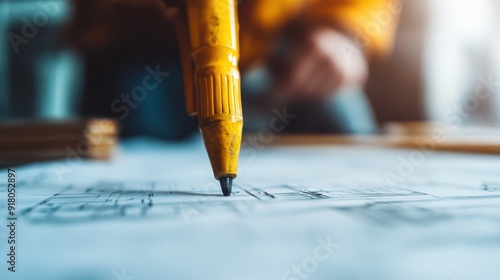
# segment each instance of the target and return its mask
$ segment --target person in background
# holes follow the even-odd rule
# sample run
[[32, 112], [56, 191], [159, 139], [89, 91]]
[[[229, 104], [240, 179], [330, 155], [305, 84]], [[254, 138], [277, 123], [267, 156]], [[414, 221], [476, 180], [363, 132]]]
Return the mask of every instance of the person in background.
[[[370, 60], [382, 57], [390, 51], [402, 3], [395, 0], [239, 0], [238, 5], [240, 28], [240, 66], [243, 78], [242, 88], [245, 122], [245, 129], [250, 130], [264, 126], [275, 110], [294, 116], [285, 128], [285, 132], [312, 133], [370, 133], [377, 129], [362, 91], [368, 76], [368, 65]], [[172, 20], [180, 11], [168, 1], [154, 0], [76, 0], [74, 13], [67, 37], [70, 43], [80, 50], [86, 62], [86, 76], [82, 112], [83, 116], [97, 116], [116, 117], [123, 120], [124, 136], [145, 135], [173, 139], [182, 139], [196, 129], [196, 119], [188, 117], [185, 113], [178, 45]], [[155, 71], [158, 84], [154, 89], [148, 89], [147, 96], [138, 100], [131, 99], [131, 91]]]

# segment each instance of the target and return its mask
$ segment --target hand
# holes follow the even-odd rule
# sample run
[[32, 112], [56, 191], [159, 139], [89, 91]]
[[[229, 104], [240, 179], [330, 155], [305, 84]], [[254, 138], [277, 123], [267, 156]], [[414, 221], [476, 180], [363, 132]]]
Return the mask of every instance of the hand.
[[363, 52], [348, 36], [329, 27], [318, 27], [309, 32], [305, 35], [295, 39], [289, 55], [278, 69], [282, 73], [278, 73], [277, 91], [289, 98], [298, 99], [324, 99], [333, 94], [343, 87], [354, 86], [362, 86], [365, 82], [368, 75], [368, 70], [367, 61]]

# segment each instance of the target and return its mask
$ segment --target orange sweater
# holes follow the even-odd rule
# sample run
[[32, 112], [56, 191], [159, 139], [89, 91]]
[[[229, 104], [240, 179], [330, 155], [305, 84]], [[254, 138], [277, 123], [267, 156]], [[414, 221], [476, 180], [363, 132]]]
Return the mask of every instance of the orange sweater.
[[240, 22], [240, 36], [241, 66], [244, 68], [264, 57], [272, 45], [273, 41], [284, 27], [290, 23], [296, 21], [333, 26], [352, 36], [359, 47], [371, 57], [384, 54], [391, 49], [396, 26], [402, 7], [401, 0], [240, 0], [239, 10]]

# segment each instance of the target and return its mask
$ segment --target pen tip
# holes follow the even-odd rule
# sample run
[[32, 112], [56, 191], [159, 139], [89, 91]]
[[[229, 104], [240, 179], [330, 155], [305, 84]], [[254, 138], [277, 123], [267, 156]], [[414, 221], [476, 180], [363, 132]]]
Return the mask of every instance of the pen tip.
[[224, 195], [224, 196], [228, 196], [231, 194], [232, 188], [232, 183], [233, 179], [230, 177], [224, 177], [220, 178], [220, 183], [222, 191]]

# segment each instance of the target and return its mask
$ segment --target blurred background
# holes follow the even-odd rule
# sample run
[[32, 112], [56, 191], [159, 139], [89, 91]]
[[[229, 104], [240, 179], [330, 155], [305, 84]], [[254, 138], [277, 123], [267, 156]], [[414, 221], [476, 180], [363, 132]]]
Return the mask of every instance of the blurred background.
[[[124, 92], [128, 92], [145, 75], [145, 67], [157, 65], [158, 61], [171, 60], [166, 49], [178, 47], [175, 38], [158, 36], [171, 27], [161, 25], [155, 17], [146, 18], [136, 15], [134, 10], [122, 10], [120, 18], [95, 18], [99, 13], [85, 9], [86, 1], [57, 0], [0, 0], [0, 121], [8, 121], [14, 119], [62, 119], [93, 116], [120, 117], [109, 107]], [[366, 87], [367, 96], [378, 124], [398, 121], [446, 121], [446, 112], [464, 107], [469, 102], [462, 119], [467, 124], [498, 126], [500, 122], [500, 99], [497, 92], [500, 86], [500, 0], [478, 0], [473, 2], [464, 0], [405, 0], [398, 28], [393, 51], [386, 58], [372, 61], [370, 67], [370, 77]], [[113, 26], [121, 31], [112, 38], [122, 46], [104, 53], [98, 43], [86, 47], [83, 52], [79, 48], [85, 41], [96, 42], [106, 41], [106, 30], [97, 29], [86, 33], [86, 38], [81, 38], [75, 22], [91, 22], [92, 20]], [[493, 94], [487, 98], [473, 98], [478, 86], [483, 85], [488, 80]], [[172, 102], [180, 105], [174, 110], [183, 111], [183, 97], [165, 94], [163, 100], [150, 102]], [[195, 121], [187, 118], [173, 122], [180, 127], [193, 126]], [[162, 84], [153, 91], [162, 92], [166, 90]], [[187, 129], [176, 134], [188, 134], [191, 130]], [[180, 77], [173, 74], [169, 77], [180, 81]], [[77, 21], [74, 8], [79, 9]], [[130, 122], [126, 127], [135, 126]]]

